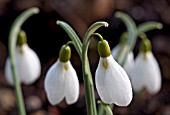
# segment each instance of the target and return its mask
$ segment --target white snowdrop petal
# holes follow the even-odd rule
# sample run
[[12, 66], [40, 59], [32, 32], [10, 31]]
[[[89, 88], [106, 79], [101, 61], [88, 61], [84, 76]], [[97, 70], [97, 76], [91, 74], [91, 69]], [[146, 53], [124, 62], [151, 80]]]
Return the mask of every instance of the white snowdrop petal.
[[130, 74], [133, 68], [134, 64], [134, 55], [132, 51], [130, 51], [127, 56], [127, 58], [123, 68], [124, 68], [124, 69], [127, 73], [130, 77]]
[[[123, 68], [124, 68], [128, 75], [129, 75], [133, 68], [134, 64], [134, 55], [132, 51], [130, 51], [127, 55], [127, 59], [126, 60]], [[122, 54], [119, 60], [119, 62], [123, 62], [123, 59], [125, 58], [123, 58], [125, 55], [127, 51], [127, 47], [122, 46], [124, 45], [118, 44], [117, 46], [112, 49], [112, 55], [115, 59], [117, 55], [118, 55], [121, 48], [124, 47], [123, 52], [122, 50]]]
[[[99, 64], [97, 69], [96, 72], [95, 79], [96, 83], [96, 87], [99, 95], [101, 99], [104, 103], [110, 104], [114, 103], [117, 105], [122, 106], [126, 106], [131, 102], [132, 98], [132, 90], [130, 81], [126, 73], [120, 65], [114, 60], [112, 56], [110, 56], [106, 58], [100, 58]], [[103, 65], [103, 63], [107, 63], [107, 67], [106, 69]]]
[[161, 86], [161, 75], [159, 67], [157, 62], [152, 53], [153, 52], [148, 52], [145, 54], [142, 52], [140, 52], [136, 59], [135, 64], [133, 71], [131, 75], [132, 76], [131, 80], [132, 78], [132, 83], [134, 90], [139, 91], [143, 88], [146, 87], [149, 92], [149, 93], [154, 94], [158, 92], [160, 90]]
[[31, 84], [35, 81], [40, 77], [41, 69], [41, 67], [39, 59], [36, 53], [25, 44], [25, 45], [22, 46], [22, 50], [23, 50], [22, 54], [17, 52], [16, 53], [17, 60], [18, 64], [18, 71], [20, 76], [21, 82], [22, 82], [27, 85]]
[[109, 100], [111, 100], [109, 96], [108, 95], [106, 90], [107, 90], [105, 87], [105, 78], [106, 70], [103, 66], [103, 61], [106, 61], [106, 59], [102, 58], [101, 57], [95, 74], [95, 80], [96, 88], [101, 99], [104, 103], [112, 104], [110, 103], [113, 103]]
[[65, 96], [67, 104], [71, 104], [75, 103], [78, 99], [79, 95], [79, 83], [78, 78], [76, 72], [72, 66], [69, 60], [66, 64], [67, 64], [68, 68], [69, 69], [65, 70], [66, 72], [66, 76], [65, 74], [66, 79], [65, 84], [65, 90], [64, 88], [65, 92]]
[[147, 73], [149, 74], [145, 77], [148, 77], [144, 79], [147, 81], [145, 81], [146, 85], [147, 88], [150, 93], [153, 94], [157, 93], [160, 89], [161, 87], [161, 74], [160, 69], [156, 60], [152, 53], [153, 52], [149, 52], [145, 55], [147, 55], [147, 59], [145, 65], [146, 63], [146, 73]]
[[113, 57], [116, 58], [117, 55], [121, 47], [121, 45], [119, 44], [115, 46], [112, 50], [112, 52], [111, 52]]
[[145, 79], [144, 81], [145, 77], [143, 77], [147, 75], [145, 75], [146, 73], [146, 69], [143, 67], [145, 66], [144, 63], [145, 63], [143, 59], [143, 55], [141, 55], [139, 54], [136, 58], [134, 66], [132, 71], [130, 75], [131, 83], [132, 81], [133, 90], [136, 92], [138, 92], [142, 90], [145, 86], [145, 81], [144, 83]]
[[58, 61], [49, 68], [51, 69], [49, 69], [45, 78], [45, 90], [47, 94], [47, 97], [50, 103], [53, 105], [59, 104], [64, 98], [64, 87], [66, 78], [64, 70], [64, 63], [63, 63], [58, 60], [56, 60]]
[[[11, 64], [9, 63], [11, 63], [9, 58], [7, 58], [5, 65], [5, 70], [4, 68], [5, 73], [5, 77], [7, 81], [10, 85], [13, 85], [13, 78], [11, 70]], [[19, 78], [19, 80], [20, 80], [20, 79]]]
[[132, 98], [132, 90], [130, 81], [126, 73], [122, 67], [114, 60], [112, 56], [108, 56], [110, 57], [107, 57], [109, 63], [108, 64], [108, 68], [106, 72], [105, 79], [105, 87], [107, 90], [107, 92], [109, 96], [111, 99], [112, 103], [116, 103], [114, 104], [121, 106], [126, 106], [131, 102]]
[[[115, 60], [119, 54], [120, 55], [119, 53], [121, 53], [121, 55], [122, 56], [118, 57], [118, 62], [122, 63], [124, 60], [125, 55], [128, 50], [128, 46], [126, 46], [122, 44], [118, 44], [115, 48], [112, 49], [112, 54]], [[121, 49], [123, 51], [120, 52]], [[124, 49], [122, 49], [122, 48], [123, 48]]]

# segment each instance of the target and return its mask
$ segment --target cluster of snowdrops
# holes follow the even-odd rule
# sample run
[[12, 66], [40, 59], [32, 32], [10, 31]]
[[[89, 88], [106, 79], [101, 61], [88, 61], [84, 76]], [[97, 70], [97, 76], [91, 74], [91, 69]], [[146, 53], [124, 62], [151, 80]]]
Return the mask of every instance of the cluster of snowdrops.
[[[99, 104], [103, 107], [107, 114], [112, 114], [110, 104], [115, 104], [119, 106], [125, 106], [129, 105], [132, 100], [133, 96], [133, 92], [139, 92], [145, 88], [148, 92], [152, 94], [156, 94], [161, 88], [161, 75], [159, 66], [152, 52], [152, 47], [150, 41], [146, 36], [145, 32], [153, 29], [161, 29], [162, 25], [157, 22], [149, 22], [136, 26], [133, 20], [126, 13], [120, 12], [116, 12], [115, 16], [123, 21], [127, 27], [127, 31], [122, 34], [119, 44], [110, 51], [109, 43], [98, 33], [94, 33], [97, 29], [103, 26], [107, 27], [109, 23], [102, 21], [97, 22], [90, 26], [82, 42], [79, 38], [75, 31], [66, 23], [62, 21], [57, 21], [57, 24], [64, 29], [71, 39], [71, 41], [69, 41], [65, 44], [61, 46], [58, 59], [56, 61], [49, 69], [45, 77], [44, 86], [47, 97], [49, 101], [52, 105], [56, 105], [65, 99], [66, 103], [69, 105], [77, 102], [79, 95], [79, 82], [78, 77], [74, 68], [71, 64], [70, 60], [71, 56], [71, 50], [70, 45], [74, 45], [80, 57], [82, 64], [83, 73], [85, 89], [87, 110], [89, 115], [95, 115], [97, 114], [95, 98], [94, 93], [93, 80], [91, 75], [87, 53], [88, 51], [88, 46], [90, 42], [90, 39], [99, 39], [98, 46], [98, 52], [100, 57], [99, 61], [98, 66], [95, 73], [95, 84], [97, 92], [100, 98]], [[31, 8], [22, 13], [15, 21], [11, 28], [9, 39], [9, 48], [10, 54], [6, 61], [5, 68], [5, 72], [6, 80], [17, 89], [21, 83], [28, 85], [36, 81], [39, 77], [41, 73], [41, 65], [38, 57], [36, 53], [28, 46], [27, 42], [26, 33], [20, 29], [25, 20], [32, 15], [38, 13], [38, 8]], [[135, 59], [134, 58], [133, 49], [136, 43], [137, 38], [139, 38], [141, 43], [139, 47], [139, 52]], [[21, 107], [20, 113], [21, 115], [23, 111]], [[18, 98], [21, 98], [21, 94]], [[18, 93], [16, 90], [16, 94]]]

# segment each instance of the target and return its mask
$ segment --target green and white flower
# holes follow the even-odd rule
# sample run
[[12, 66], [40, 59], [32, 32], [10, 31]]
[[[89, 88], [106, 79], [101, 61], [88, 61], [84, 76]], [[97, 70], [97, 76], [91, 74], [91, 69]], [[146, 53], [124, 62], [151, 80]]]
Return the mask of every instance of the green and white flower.
[[104, 41], [100, 41], [98, 45], [98, 50], [101, 57], [96, 71], [95, 77], [96, 87], [99, 95], [102, 101], [107, 104], [111, 104], [113, 103], [119, 106], [126, 106], [131, 102], [132, 98], [132, 89], [131, 84], [129, 78], [124, 70], [114, 59], [110, 53], [110, 48], [107, 42], [108, 41], [102, 40]]
[[141, 46], [142, 46], [140, 51], [137, 57], [136, 58], [133, 70], [130, 76], [131, 76], [132, 85], [135, 92], [139, 92], [140, 91], [144, 88], [151, 94], [155, 94], [159, 92], [161, 88], [161, 74], [160, 69], [158, 63], [155, 58], [152, 52], [151, 51], [151, 45], [149, 40], [147, 39], [145, 40], [144, 40]]
[[[26, 42], [26, 38], [25, 33], [24, 34], [22, 30], [21, 34], [25, 36], [24, 37], [20, 37], [17, 42], [17, 45], [15, 53], [16, 64], [16, 68], [19, 76], [19, 79], [20, 83], [23, 83], [27, 85], [31, 84], [37, 80], [40, 76], [41, 72], [41, 66], [40, 61], [36, 53], [28, 46]], [[9, 56], [6, 61], [5, 68], [5, 75], [8, 82], [12, 85], [13, 85], [13, 78], [11, 68], [11, 64]]]
[[78, 99], [79, 95], [79, 83], [78, 78], [76, 72], [72, 66], [69, 60], [70, 60], [70, 50], [69, 46], [65, 46], [65, 45], [61, 48], [60, 53], [60, 57], [50, 68], [47, 73], [46, 76], [44, 86], [45, 84], [45, 90], [47, 94], [47, 97], [49, 101], [52, 105], [54, 105], [58, 104], [65, 98], [67, 104], [71, 104], [75, 103]]

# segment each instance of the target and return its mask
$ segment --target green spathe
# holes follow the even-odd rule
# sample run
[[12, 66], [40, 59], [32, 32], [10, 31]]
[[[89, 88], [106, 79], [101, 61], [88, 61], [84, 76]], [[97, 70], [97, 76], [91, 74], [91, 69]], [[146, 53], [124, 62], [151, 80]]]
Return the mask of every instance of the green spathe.
[[18, 46], [21, 46], [27, 42], [27, 39], [25, 31], [21, 30], [20, 30], [18, 34], [17, 43]]
[[67, 45], [63, 45], [60, 50], [59, 54], [59, 58], [61, 62], [66, 62], [70, 60], [71, 56], [71, 50], [69, 46]]
[[142, 40], [142, 42], [140, 48], [143, 52], [151, 51], [151, 44], [149, 40], [147, 39], [146, 39]]
[[109, 45], [107, 41], [105, 40], [103, 40], [99, 42], [98, 45], [98, 50], [100, 57], [105, 58], [111, 55], [111, 53]]

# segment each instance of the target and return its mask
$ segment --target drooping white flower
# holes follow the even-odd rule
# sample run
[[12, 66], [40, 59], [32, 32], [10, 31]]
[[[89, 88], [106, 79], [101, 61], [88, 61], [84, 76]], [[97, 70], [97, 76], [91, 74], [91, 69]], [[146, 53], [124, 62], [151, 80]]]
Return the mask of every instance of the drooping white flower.
[[59, 58], [56, 63], [53, 64], [48, 71], [46, 76], [44, 86], [45, 84], [45, 90], [47, 94], [47, 97], [49, 101], [52, 105], [54, 105], [58, 104], [65, 98], [67, 104], [71, 104], [75, 103], [78, 99], [79, 93], [79, 85], [78, 78], [76, 72], [72, 66], [69, 60], [70, 60], [71, 56], [71, 50], [67, 43], [61, 47], [59, 55]]
[[156, 60], [151, 51], [146, 51], [148, 52], [140, 52], [136, 58], [133, 70], [131, 74], [131, 78], [132, 84], [134, 91], [138, 92], [142, 90], [144, 88], [146, 88], [149, 93], [154, 94], [155, 94], [160, 91], [161, 87], [161, 74], [159, 66]]
[[[119, 106], [126, 106], [131, 102], [132, 98], [132, 89], [131, 84], [129, 78], [124, 70], [114, 59], [110, 53], [109, 54], [110, 50], [108, 43], [104, 40], [98, 43], [98, 50], [101, 57], [96, 71], [95, 76], [96, 87], [99, 95], [102, 101], [107, 104], [111, 104], [113, 103]], [[107, 52], [109, 53], [104, 53]], [[109, 51], [107, 51], [108, 49]], [[106, 47], [103, 47], [104, 46]]]
[[[36, 53], [35, 53], [26, 43], [21, 46], [17, 46], [15, 53], [16, 63], [16, 68], [19, 76], [19, 80], [20, 82], [25, 84], [27, 85], [31, 84], [35, 81], [40, 77], [41, 69], [41, 67], [39, 59]], [[5, 75], [8, 82], [12, 85], [13, 83], [13, 77], [11, 69], [10, 58], [8, 57], [6, 61], [5, 68]]]
[[54, 105], [58, 104], [65, 98], [67, 104], [71, 104], [75, 103], [78, 99], [79, 93], [79, 85], [78, 78], [76, 72], [72, 66], [70, 62], [70, 61], [65, 62], [61, 62], [59, 59], [57, 62], [53, 64], [51, 68], [48, 71], [45, 80], [45, 90], [47, 94], [48, 99], [51, 104]]
[[[121, 53], [121, 55], [118, 60], [120, 61], [118, 62], [123, 62], [123, 60], [127, 51], [127, 47], [125, 46], [122, 45], [124, 44], [118, 44], [117, 46], [112, 49], [112, 55], [114, 58], [118, 58], [116, 57], [120, 55], [118, 54]], [[128, 74], [129, 76], [134, 65], [134, 55], [132, 51], [130, 51], [127, 55], [127, 57], [123, 67]], [[122, 50], [121, 52], [121, 48], [123, 48]]]

